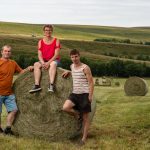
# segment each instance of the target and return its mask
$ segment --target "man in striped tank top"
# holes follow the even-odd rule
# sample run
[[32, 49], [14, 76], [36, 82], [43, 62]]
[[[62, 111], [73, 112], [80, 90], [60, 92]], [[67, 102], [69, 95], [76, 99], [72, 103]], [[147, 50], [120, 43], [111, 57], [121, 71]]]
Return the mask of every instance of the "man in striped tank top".
[[82, 122], [83, 124], [83, 134], [82, 138], [80, 142], [81, 144], [85, 144], [86, 139], [87, 137], [90, 124], [89, 121], [89, 112], [91, 112], [91, 105], [93, 94], [94, 88], [94, 84], [92, 74], [90, 69], [87, 65], [82, 63], [80, 60], [80, 55], [78, 50], [74, 49], [70, 51], [70, 56], [73, 63], [70, 67], [71, 67], [71, 71], [65, 71], [62, 75], [62, 77], [66, 78], [67, 77], [70, 75], [72, 75], [73, 81], [73, 90], [69, 97], [65, 102], [63, 106], [63, 111], [67, 112], [68, 114], [72, 115], [76, 118], [81, 121], [81, 125], [79, 129], [79, 131], [82, 127]]

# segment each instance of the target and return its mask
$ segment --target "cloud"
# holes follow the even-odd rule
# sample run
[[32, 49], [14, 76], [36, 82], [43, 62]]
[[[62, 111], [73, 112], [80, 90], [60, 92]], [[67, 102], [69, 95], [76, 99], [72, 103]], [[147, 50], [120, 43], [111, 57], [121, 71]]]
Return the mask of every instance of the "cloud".
[[1, 20], [6, 21], [24, 22], [29, 23], [48, 23], [50, 22], [54, 24], [88, 24], [116, 26], [137, 26], [141, 25], [150, 26], [150, 20], [148, 20], [150, 12], [150, 0], [128, 0], [124, 1], [116, 0], [75, 0], [77, 1], [71, 0], [58, 0], [52, 1], [46, 0], [40, 1], [42, 0], [19, 0], [7, 1], [2, 0], [0, 7], [0, 16]]

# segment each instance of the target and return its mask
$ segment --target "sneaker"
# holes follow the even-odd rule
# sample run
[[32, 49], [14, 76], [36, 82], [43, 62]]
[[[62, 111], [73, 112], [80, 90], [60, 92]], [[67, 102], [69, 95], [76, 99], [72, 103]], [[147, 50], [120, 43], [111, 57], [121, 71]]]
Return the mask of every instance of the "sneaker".
[[28, 92], [31, 93], [36, 92], [41, 90], [41, 87], [38, 85], [34, 85], [33, 88]]
[[0, 126], [0, 133], [3, 133], [3, 130]]
[[83, 118], [83, 114], [81, 113], [80, 112], [77, 124], [77, 131], [80, 131], [82, 127]]
[[52, 84], [50, 84], [48, 88], [49, 93], [50, 92], [54, 92], [54, 85]]
[[11, 127], [6, 127], [3, 132], [5, 133], [3, 134], [10, 135], [14, 135], [11, 129]]

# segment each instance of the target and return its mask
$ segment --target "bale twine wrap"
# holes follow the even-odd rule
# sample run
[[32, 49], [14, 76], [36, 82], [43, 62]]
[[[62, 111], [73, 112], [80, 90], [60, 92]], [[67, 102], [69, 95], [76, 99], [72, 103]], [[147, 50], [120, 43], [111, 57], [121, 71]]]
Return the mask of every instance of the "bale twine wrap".
[[[15, 80], [13, 88], [14, 88], [14, 92], [16, 96], [17, 105], [19, 110], [14, 123], [13, 126], [13, 131], [20, 136], [38, 138], [51, 141], [61, 140], [76, 136], [76, 135], [81, 133], [81, 130], [77, 132], [77, 121], [71, 116], [62, 111], [62, 108], [63, 104], [68, 97], [72, 90], [72, 79], [71, 77], [66, 79], [61, 77], [61, 75], [64, 70], [60, 68], [58, 68], [55, 83], [56, 87], [56, 91], [57, 92], [53, 93], [48, 92], [48, 83], [49, 85], [48, 78], [48, 72], [46, 71], [42, 71], [41, 84], [42, 91], [35, 93], [31, 94], [28, 92], [32, 87], [34, 84], [34, 77], [33, 72], [27, 72], [21, 75]], [[91, 122], [94, 115], [96, 107], [96, 102], [97, 101], [93, 100], [92, 105], [92, 111], [90, 114], [90, 120]]]
[[148, 85], [145, 80], [139, 77], [129, 77], [131, 78], [127, 79], [124, 85], [124, 90], [126, 94], [126, 95], [131, 96], [142, 96], [146, 95], [146, 94], [148, 91]]

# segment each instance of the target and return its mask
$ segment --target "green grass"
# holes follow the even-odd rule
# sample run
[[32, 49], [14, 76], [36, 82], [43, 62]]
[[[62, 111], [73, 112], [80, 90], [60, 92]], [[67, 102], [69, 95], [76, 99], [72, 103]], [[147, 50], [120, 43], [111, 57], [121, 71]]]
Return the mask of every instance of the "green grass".
[[[139, 45], [123, 44], [105, 43], [89, 41], [84, 41], [66, 40], [60, 40], [61, 42], [62, 47], [61, 52], [61, 57], [68, 57], [70, 49], [76, 48], [76, 49], [80, 50], [81, 54], [81, 56], [92, 59], [93, 60], [105, 61], [109, 61], [113, 59], [116, 59], [116, 57], [105, 56], [104, 54], [107, 53], [111, 53], [115, 54], [119, 56], [124, 56], [124, 57], [128, 56], [132, 56], [133, 58], [140, 54], [147, 55], [149, 56], [150, 54], [150, 46]], [[0, 35], [0, 47], [1, 47], [6, 44], [7, 44], [11, 45], [13, 49], [12, 54], [14, 56], [24, 54], [22, 55], [26, 55], [30, 57], [37, 57], [37, 45], [39, 38], [28, 37], [24, 36], [4, 35]], [[143, 61], [141, 61], [130, 59], [130, 61], [134, 61], [138, 63], [143, 63]], [[117, 59], [127, 61], [129, 60], [125, 58], [121, 58], [117, 57]], [[149, 65], [150, 63], [150, 62], [144, 62]]]
[[[95, 60], [104, 61], [109, 61], [116, 58], [116, 57], [106, 56], [106, 54], [111, 54], [116, 55], [117, 59], [122, 59], [120, 60], [129, 61], [125, 58], [134, 58], [130, 60], [139, 63], [143, 63], [143, 61], [138, 61], [132, 60], [141, 55], [150, 57], [150, 46], [146, 45], [134, 44], [122, 44], [116, 43], [96, 42], [92, 41], [96, 38], [112, 38], [127, 39], [138, 41], [150, 41], [150, 28], [122, 28], [116, 27], [94, 26], [72, 25], [55, 25], [54, 35], [60, 39], [62, 47], [61, 54], [62, 57], [68, 57], [70, 49], [76, 48], [81, 51], [82, 56], [88, 58]], [[26, 55], [30, 57], [37, 57], [37, 44], [39, 39], [43, 36], [42, 27], [43, 25], [34, 24], [30, 24], [12, 23], [0, 22], [0, 47], [6, 44], [10, 44], [13, 48], [13, 55], [18, 55], [22, 54]], [[32, 37], [33, 33], [36, 37]], [[150, 64], [150, 61], [145, 63]]]
[[[145, 28], [132, 28], [114, 27], [102, 26], [74, 25], [55, 25], [55, 29], [54, 32], [57, 37], [63, 39], [82, 40], [93, 40], [97, 38], [115, 38], [119, 40], [120, 39], [130, 39], [131, 41], [135, 41], [139, 42], [140, 41], [150, 41], [150, 29], [149, 27]], [[30, 36], [33, 34], [34, 34], [37, 36], [42, 36], [42, 30], [41, 30], [43, 25], [31, 24], [12, 23], [0, 22], [0, 33], [3, 34], [23, 35]]]
[[[114, 150], [149, 150], [150, 148], [150, 101], [150, 91], [146, 96], [142, 97], [138, 96], [129, 97], [125, 95], [123, 88], [124, 83], [126, 79], [114, 78], [113, 81], [119, 81], [121, 85], [119, 88], [114, 86], [110, 87], [95, 87], [94, 95], [97, 101], [97, 109], [90, 131], [88, 140], [86, 145], [82, 149], [91, 149]], [[78, 48], [81, 52], [82, 56], [95, 60], [96, 59], [102, 61], [108, 61], [116, 58], [114, 57], [105, 56], [102, 54], [111, 52], [118, 55], [123, 55], [136, 56], [140, 54], [150, 55], [150, 46], [139, 45], [135, 44], [120, 44], [96, 42], [93, 42], [94, 39], [99, 38], [106, 38], [129, 39], [136, 42], [143, 41], [150, 41], [150, 27], [144, 28], [140, 27], [136, 28], [122, 28], [116, 27], [94, 26], [85, 26], [63, 25], [55, 25], [55, 30], [54, 35], [61, 39], [62, 47], [61, 53], [62, 57], [68, 56], [70, 48]], [[37, 43], [38, 39], [42, 37], [42, 26], [43, 25], [10, 23], [0, 22], [0, 46], [3, 46], [5, 44], [10, 44], [13, 48], [13, 55], [18, 55], [22, 54], [27, 55], [30, 57], [37, 57]], [[29, 139], [20, 137], [18, 138], [0, 135], [0, 149], [5, 150], [24, 150], [29, 149], [33, 150], [42, 149], [74, 150], [79, 148], [78, 146], [70, 141], [56, 142], [50, 142], [34, 139]], [[5, 126], [6, 112], [7, 111], [3, 111], [2, 118], [2, 123], [3, 127]], [[148, 83], [150, 88], [150, 79], [146, 79]], [[36, 37], [35, 38], [31, 37], [33, 33]], [[142, 62], [141, 60], [136, 62]], [[128, 60], [124, 58], [123, 60]]]
[[[97, 102], [97, 107], [94, 119], [89, 133], [89, 137], [85, 146], [80, 149], [89, 149], [112, 150], [150, 150], [150, 136], [149, 138], [150, 132], [150, 92], [148, 92], [146, 96], [134, 96], [130, 97], [125, 95], [123, 88], [126, 79], [118, 78], [113, 78], [113, 82], [120, 82], [121, 86], [117, 87], [113, 86], [111, 87], [95, 86], [94, 94]], [[0, 141], [1, 149], [6, 150], [22, 150], [29, 149], [33, 150], [40, 149], [47, 149], [70, 150], [75, 150], [80, 148], [76, 144], [70, 141], [66, 140], [62, 142], [49, 142], [35, 139], [19, 138], [12, 137], [0, 135]], [[3, 112], [2, 117], [3, 127], [5, 123], [6, 112]], [[146, 80], [150, 89], [150, 80], [148, 77]]]
[[65, 47], [70, 48], [76, 47], [76, 48], [81, 50], [82, 51], [91, 52], [89, 53], [97, 54], [101, 55], [107, 53], [111, 53], [115, 54], [119, 56], [120, 55], [124, 55], [124, 56], [126, 55], [133, 56], [141, 54], [145, 55], [149, 55], [150, 53], [150, 46], [141, 45], [131, 44], [119, 44], [113, 43], [97, 42], [92, 42], [88, 41], [90, 42], [79, 41], [67, 40], [63, 40], [62, 42]]

